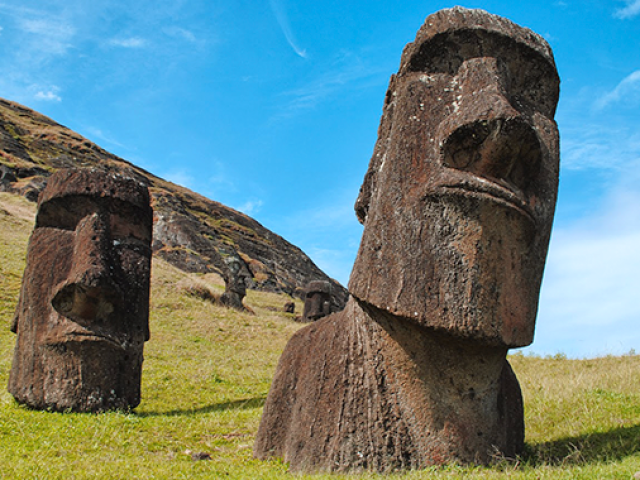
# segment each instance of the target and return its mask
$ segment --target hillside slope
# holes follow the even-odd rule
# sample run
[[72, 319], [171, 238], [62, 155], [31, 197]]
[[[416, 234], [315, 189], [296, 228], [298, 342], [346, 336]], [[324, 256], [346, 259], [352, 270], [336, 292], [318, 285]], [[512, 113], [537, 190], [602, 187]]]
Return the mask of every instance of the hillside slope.
[[341, 307], [346, 300], [347, 290], [320, 270], [302, 251], [248, 216], [182, 187], [162, 179], [108, 152], [76, 133], [37, 112], [10, 101], [0, 99], [0, 191], [20, 194], [34, 202], [45, 185], [47, 177], [58, 169], [73, 167], [90, 167], [120, 171], [136, 178], [149, 185], [155, 214], [154, 229], [154, 253], [186, 272], [217, 273], [222, 275], [225, 269], [224, 258], [230, 255], [239, 256], [244, 272], [253, 281], [249, 288], [299, 296], [308, 282], [314, 280], [329, 280], [332, 284], [334, 307]]

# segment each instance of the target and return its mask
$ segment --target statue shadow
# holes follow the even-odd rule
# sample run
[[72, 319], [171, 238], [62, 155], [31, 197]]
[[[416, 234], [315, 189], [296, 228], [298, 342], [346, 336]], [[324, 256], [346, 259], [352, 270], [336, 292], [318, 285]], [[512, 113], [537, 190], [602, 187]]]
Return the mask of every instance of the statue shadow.
[[204, 414], [214, 412], [219, 412], [229, 410], [239, 410], [256, 408], [264, 406], [266, 396], [260, 396], [251, 398], [237, 400], [226, 402], [217, 403], [200, 407], [180, 409], [156, 412], [152, 411], [134, 412], [136, 416], [143, 418], [149, 417], [168, 416], [189, 416], [199, 414]]
[[556, 440], [533, 445], [527, 443], [522, 459], [533, 466], [545, 464], [557, 466], [575, 464], [583, 464], [600, 461], [620, 460], [629, 456], [640, 453], [640, 424], [616, 428], [603, 432], [595, 432]]

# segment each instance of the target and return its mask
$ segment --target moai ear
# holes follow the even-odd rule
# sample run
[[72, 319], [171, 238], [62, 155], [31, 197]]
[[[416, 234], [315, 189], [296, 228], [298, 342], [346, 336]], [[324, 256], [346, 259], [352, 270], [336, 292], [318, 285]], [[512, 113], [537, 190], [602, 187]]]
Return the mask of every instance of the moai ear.
[[354, 208], [358, 219], [361, 224], [365, 223], [372, 197], [375, 192], [377, 183], [377, 176], [382, 167], [385, 160], [388, 140], [392, 127], [396, 93], [395, 89], [396, 81], [396, 75], [392, 75], [390, 79], [389, 86], [386, 94], [383, 108], [383, 112], [378, 131], [378, 137], [371, 160], [362, 185], [359, 192]]

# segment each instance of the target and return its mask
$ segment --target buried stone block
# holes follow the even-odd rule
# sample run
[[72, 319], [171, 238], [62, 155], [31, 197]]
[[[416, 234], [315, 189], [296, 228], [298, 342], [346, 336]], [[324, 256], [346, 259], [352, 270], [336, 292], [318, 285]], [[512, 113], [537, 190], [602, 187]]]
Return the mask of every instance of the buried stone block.
[[96, 170], [61, 170], [50, 178], [39, 199], [35, 228], [30, 238], [20, 296], [12, 326], [17, 338], [9, 381], [9, 390], [16, 400], [33, 408], [93, 412], [114, 409], [131, 409], [139, 404], [144, 342], [149, 339], [149, 301], [152, 215], [147, 188], [132, 179]]
[[350, 298], [344, 311], [327, 316], [294, 334], [282, 355], [267, 399], [254, 448], [256, 458], [283, 457], [294, 471], [411, 469], [452, 462], [488, 464], [495, 456], [514, 456], [523, 449], [524, 431], [522, 400], [518, 381], [506, 359], [507, 349], [532, 343], [539, 293], [557, 195], [560, 143], [554, 115], [559, 93], [559, 80], [550, 48], [540, 36], [505, 19], [482, 11], [457, 7], [429, 15], [413, 43], [405, 46], [398, 73], [392, 76], [384, 104], [378, 139], [354, 209], [365, 229], [349, 283]]

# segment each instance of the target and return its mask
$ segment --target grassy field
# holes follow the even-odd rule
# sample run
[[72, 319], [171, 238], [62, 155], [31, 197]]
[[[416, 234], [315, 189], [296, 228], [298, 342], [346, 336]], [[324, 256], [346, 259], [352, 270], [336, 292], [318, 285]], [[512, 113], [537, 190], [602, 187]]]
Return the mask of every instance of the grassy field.
[[[245, 301], [256, 314], [233, 312], [189, 294], [189, 285], [197, 284], [220, 294], [224, 288], [220, 277], [188, 275], [160, 260], [154, 261], [151, 306], [151, 340], [146, 344], [141, 404], [133, 413], [71, 414], [31, 411], [16, 404], [6, 388], [15, 338], [8, 328], [17, 300], [27, 241], [32, 228], [33, 206], [20, 198], [0, 192], [0, 479], [72, 479], [95, 478], [136, 479], [177, 479], [186, 478], [273, 479], [286, 477], [287, 465], [279, 461], [253, 461], [251, 450], [263, 405], [278, 358], [288, 338], [301, 326], [280, 311], [288, 297], [250, 291]], [[480, 468], [453, 466], [386, 476], [365, 473], [357, 476], [323, 475], [301, 478], [508, 479], [632, 479], [640, 469], [640, 355], [575, 360], [514, 355], [510, 358], [524, 390], [527, 428], [527, 449], [523, 458]], [[193, 461], [190, 453], [210, 453], [211, 461]], [[297, 301], [297, 312], [303, 305]]]

